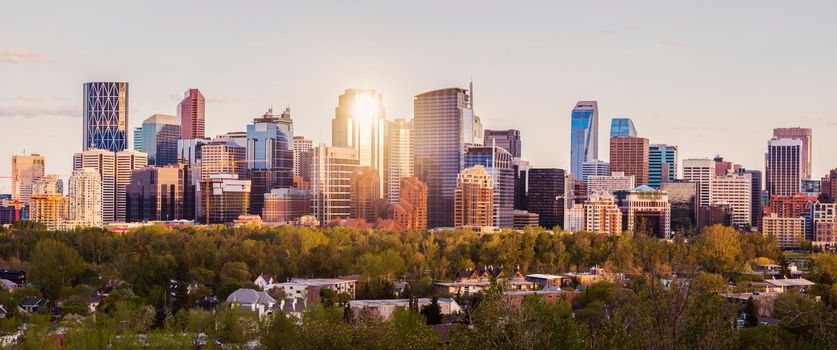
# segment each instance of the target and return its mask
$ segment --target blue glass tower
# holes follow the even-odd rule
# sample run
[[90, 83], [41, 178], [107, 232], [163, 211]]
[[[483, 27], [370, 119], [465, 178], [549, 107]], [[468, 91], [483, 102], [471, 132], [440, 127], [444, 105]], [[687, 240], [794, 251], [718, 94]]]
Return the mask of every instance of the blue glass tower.
[[613, 118], [611, 124], [610, 138], [631, 137], [637, 137], [637, 132], [631, 118], [622, 117], [620, 118]]
[[271, 109], [261, 117], [254, 119], [253, 123], [247, 126], [246, 158], [248, 179], [251, 180], [250, 214], [261, 214], [263, 205], [264, 194], [275, 188], [288, 188], [293, 186], [293, 121], [290, 114], [290, 110], [286, 109], [281, 115], [275, 115]]
[[598, 110], [596, 101], [579, 101], [572, 111], [571, 118], [571, 128], [570, 148], [571, 155], [570, 166], [572, 174], [582, 174], [583, 163], [598, 159]]
[[648, 160], [649, 170], [649, 186], [656, 189], [660, 189], [663, 183], [672, 181], [676, 178], [677, 172], [677, 162], [678, 150], [677, 146], [662, 144], [653, 144], [649, 146], [649, 156]]
[[158, 114], [154, 114], [143, 122], [140, 143], [141, 141], [142, 151], [148, 154], [148, 164], [161, 166], [178, 163], [178, 139], [180, 138], [181, 128], [176, 117], [167, 115]]
[[92, 82], [84, 84], [83, 119], [83, 150], [98, 149], [116, 152], [128, 149], [128, 82]]

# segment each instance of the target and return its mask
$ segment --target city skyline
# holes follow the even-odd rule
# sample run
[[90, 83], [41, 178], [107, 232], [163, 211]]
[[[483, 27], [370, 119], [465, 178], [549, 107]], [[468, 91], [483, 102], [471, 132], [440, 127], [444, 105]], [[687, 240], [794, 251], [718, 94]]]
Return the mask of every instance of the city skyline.
[[[530, 144], [552, 140], [551, 134], [561, 135], [552, 147], [525, 147], [523, 157], [539, 167], [569, 168], [568, 114], [576, 100], [599, 100], [601, 130], [613, 116], [629, 115], [650, 142], [678, 145], [681, 159], [718, 155], [757, 170], [773, 127], [813, 127], [813, 178], [822, 177], [837, 161], [837, 156], [826, 151], [837, 147], [837, 140], [823, 136], [837, 128], [831, 115], [837, 107], [827, 98], [836, 73], [826, 62], [833, 61], [836, 52], [825, 44], [834, 27], [824, 16], [832, 4], [820, 3], [802, 10], [764, 3], [758, 19], [714, 14], [702, 6], [673, 5], [652, 13], [617, 3], [584, 19], [590, 24], [581, 29], [571, 13], [487, 4], [473, 12], [472, 32], [447, 34], [463, 25], [450, 14], [439, 14], [439, 27], [417, 36], [421, 23], [406, 14], [430, 14], [423, 7], [379, 8], [390, 16], [372, 17], [362, 6], [333, 5], [349, 15], [322, 19], [333, 23], [321, 28], [284, 15], [281, 23], [253, 20], [244, 27], [201, 25], [226, 9], [207, 6], [182, 22], [168, 21], [195, 7], [182, 3], [162, 11], [159, 6], [127, 6], [137, 15], [120, 18], [126, 40], [107, 52], [83, 34], [92, 24], [79, 24], [57, 34], [30, 30], [39, 24], [46, 28], [67, 23], [63, 16], [83, 10], [59, 4], [35, 17], [35, 4], [16, 4], [12, 11], [21, 14], [0, 25], [9, 36], [0, 41], [0, 74], [19, 83], [0, 86], [0, 117], [13, 131], [0, 150], [5, 157], [26, 151], [45, 155], [47, 172], [68, 176], [72, 168], [64, 153], [80, 151], [81, 135], [62, 131], [77, 130], [81, 120], [81, 84], [91, 81], [125, 81], [130, 83], [130, 130], [155, 113], [177, 115], [177, 105], [188, 88], [199, 88], [206, 97], [207, 136], [240, 129], [268, 107], [292, 106], [298, 133], [317, 142], [328, 142], [330, 130], [318, 127], [333, 117], [334, 98], [347, 88], [374, 88], [386, 97], [387, 119], [412, 118], [412, 96], [425, 91], [464, 85], [473, 75], [476, 87], [476, 111], [488, 129], [518, 129]], [[385, 28], [393, 29], [374, 40], [351, 38], [339, 43], [327, 36], [342, 25], [376, 33]], [[193, 25], [218, 41], [185, 45], [173, 34]], [[230, 22], [237, 23], [247, 18], [266, 19], [271, 11], [243, 6]], [[149, 32], [138, 17], [159, 11], [161, 27]], [[308, 15], [316, 9], [296, 4], [283, 11], [289, 14]], [[695, 18], [711, 16], [715, 26], [694, 31]], [[594, 60], [582, 60], [566, 52], [588, 48]], [[490, 28], [502, 14], [522, 28], [506, 25]], [[823, 108], [799, 109], [801, 102], [823, 100]], [[456, 49], [441, 55], [426, 50], [436, 47]], [[258, 51], [277, 52], [287, 55], [261, 55], [271, 59], [255, 57]], [[728, 13], [745, 11], [745, 4], [734, 4]], [[599, 148], [605, 149], [607, 140], [600, 129]], [[10, 192], [9, 181], [1, 181], [0, 192]], [[0, 172], [9, 174], [10, 164], [2, 161]], [[469, 10], [468, 4], [456, 4], [452, 10]], [[305, 41], [293, 37], [304, 30], [308, 36]], [[322, 40], [323, 45], [305, 45], [309, 40]], [[585, 11], [588, 5], [577, 4], [577, 11]], [[254, 37], [237, 42], [245, 33]], [[179, 68], [173, 75], [166, 67]], [[104, 16], [107, 24], [117, 20]], [[602, 60], [617, 55], [620, 60]]]

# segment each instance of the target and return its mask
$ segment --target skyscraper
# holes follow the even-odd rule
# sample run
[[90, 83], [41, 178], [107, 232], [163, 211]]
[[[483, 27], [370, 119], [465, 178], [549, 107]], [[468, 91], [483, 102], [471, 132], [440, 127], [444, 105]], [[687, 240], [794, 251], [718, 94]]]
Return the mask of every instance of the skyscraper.
[[148, 163], [154, 165], [162, 166], [170, 164], [174, 164], [178, 162], [178, 140], [181, 135], [181, 128], [176, 117], [174, 116], [159, 114], [155, 114], [143, 121], [142, 128], [142, 151], [148, 155]]
[[622, 233], [622, 212], [616, 204], [613, 196], [608, 194], [596, 194], [591, 196], [583, 206], [585, 214], [584, 216], [585, 220], [584, 230], [588, 232], [611, 234], [618, 234]]
[[102, 198], [102, 219], [105, 224], [114, 222], [116, 214], [116, 200], [115, 195], [116, 185], [116, 153], [99, 149], [91, 149], [77, 154], [75, 154], [73, 160], [73, 171], [85, 168], [95, 169], [99, 176], [102, 188], [101, 192]]
[[571, 153], [570, 168], [571, 173], [576, 174], [581, 174], [584, 161], [585, 162], [591, 161], [598, 158], [598, 110], [596, 101], [579, 101], [571, 112], [571, 126], [570, 149]]
[[676, 180], [667, 183], [663, 183], [661, 189], [667, 193], [669, 201], [671, 205], [671, 232], [682, 232], [687, 235], [697, 225], [697, 203], [698, 183], [682, 180]]
[[[194, 218], [194, 208], [187, 202], [187, 198], [193, 198], [188, 192], [191, 188], [186, 165], [174, 164], [169, 166], [159, 167], [143, 167], [133, 171], [129, 185], [127, 186], [126, 217], [126, 222], [136, 222], [160, 220], [183, 220]], [[188, 213], [190, 208], [193, 213]]]
[[452, 227], [454, 223], [453, 216], [454, 194], [457, 184], [457, 176], [464, 167], [464, 154], [467, 146], [474, 143], [474, 118], [469, 90], [457, 88], [449, 88], [418, 94], [414, 99], [414, 159], [415, 175], [428, 186], [428, 228]]
[[801, 178], [806, 179], [812, 178], [812, 129], [810, 128], [790, 127], [792, 128], [775, 128], [773, 131], [773, 137], [777, 139], [794, 139], [802, 141], [800, 154], [801, 170]]
[[751, 180], [751, 225], [754, 227], [761, 227], [761, 219], [763, 215], [762, 192], [761, 181], [762, 183], [762, 172], [757, 170], [748, 170], [740, 167], [737, 171], [738, 174], [745, 174], [750, 176]]
[[514, 209], [523, 210], [527, 210], [528, 206], [527, 187], [528, 189], [528, 172], [530, 168], [530, 165], [528, 161], [520, 158], [512, 158], [512, 165], [514, 173]]
[[494, 226], [503, 227], [513, 227], [514, 221], [513, 213], [514, 207], [514, 171], [512, 165], [512, 155], [505, 149], [498, 147], [485, 146], [487, 147], [470, 147], [467, 152], [465, 158], [465, 166], [470, 168], [479, 165], [485, 168], [488, 172], [492, 179], [494, 196], [493, 203]]
[[91, 82], [84, 84], [83, 123], [83, 151], [93, 148], [116, 152], [128, 149], [128, 129], [129, 121], [128, 116], [129, 112], [128, 97], [128, 82]]
[[114, 193], [115, 215], [115, 221], [120, 222], [125, 222], [127, 215], [127, 187], [131, 180], [132, 172], [136, 169], [142, 168], [148, 166], [148, 157], [147, 153], [128, 150], [125, 150], [115, 153], [115, 172], [116, 172]]
[[458, 228], [469, 227], [479, 228], [489, 226], [494, 226], [493, 193], [494, 188], [491, 176], [487, 170], [479, 164], [465, 169], [459, 174], [454, 195], [454, 227]]
[[203, 181], [207, 180], [211, 175], [218, 174], [238, 174], [240, 178], [246, 176], [246, 164], [245, 162], [246, 148], [242, 147], [234, 142], [222, 140], [214, 140], [201, 146], [199, 151], [200, 157], [200, 166], [197, 170], [201, 176], [196, 177]]
[[311, 191], [294, 188], [282, 188], [280, 189], [272, 189], [270, 193], [265, 194], [262, 216], [262, 221], [273, 223], [283, 223], [297, 220], [302, 216], [311, 214]]
[[302, 164], [302, 158], [305, 153], [309, 151], [313, 148], [313, 141], [302, 136], [293, 136], [293, 176], [302, 176], [303, 172], [301, 168]]
[[356, 152], [353, 148], [339, 147], [327, 147], [324, 143], [312, 150], [313, 154], [311, 181], [312, 201], [312, 213], [320, 222], [324, 224], [333, 219], [349, 218], [351, 214], [351, 177], [358, 164]]
[[715, 175], [715, 162], [710, 159], [685, 159], [683, 162], [683, 180], [693, 182], [698, 184], [697, 198], [699, 207], [710, 205], [710, 199], [712, 180]]
[[236, 174], [214, 174], [209, 177], [209, 179], [201, 181], [200, 187], [201, 191], [196, 197], [196, 221], [208, 224], [218, 224], [229, 223], [237, 219], [240, 215], [247, 214], [250, 201], [249, 197], [251, 188], [249, 180], [241, 180]]
[[802, 176], [803, 141], [799, 139], [771, 139], [768, 143], [768, 151], [766, 155], [766, 189], [769, 195], [789, 196], [799, 192]]
[[644, 232], [652, 236], [667, 239], [671, 237], [670, 224], [671, 206], [666, 192], [654, 189], [646, 185], [641, 185], [628, 192], [627, 196], [624, 202], [626, 207], [622, 210], [627, 214], [627, 225], [624, 230], [636, 232]]
[[201, 92], [197, 89], [190, 89], [185, 92], [184, 97], [178, 105], [178, 115], [180, 122], [180, 139], [199, 139], [205, 137], [205, 99]]
[[582, 168], [581, 178], [583, 182], [587, 183], [590, 176], [607, 176], [611, 174], [610, 163], [599, 160], [592, 160], [594, 161], [584, 162]]
[[750, 174], [733, 174], [722, 176], [716, 176], [712, 180], [710, 199], [710, 205], [715, 206], [726, 206], [730, 208], [731, 214], [731, 224], [737, 228], [743, 230], [749, 230], [752, 225], [751, 218], [751, 194], [752, 190]]
[[560, 227], [564, 227], [564, 213], [566, 197], [565, 188], [565, 170], [554, 168], [531, 168], [528, 173], [528, 211], [539, 215], [539, 225], [550, 230], [556, 226]]
[[648, 184], [649, 176], [649, 148], [648, 139], [635, 137], [610, 138], [610, 166], [611, 172], [622, 172], [626, 175], [634, 175], [637, 184]]
[[389, 203], [398, 203], [401, 185], [401, 179], [405, 177], [410, 177], [414, 175], [414, 155], [412, 143], [413, 122], [402, 119], [395, 119], [397, 120], [387, 122], [386, 133], [385, 161], [386, 165], [384, 171], [385, 192], [384, 193], [385, 197]]
[[143, 151], [143, 130], [142, 126], [138, 126], [140, 127], [135, 127], [133, 133], [133, 149], [137, 151]]
[[12, 155], [12, 172], [11, 174], [12, 198], [28, 204], [32, 191], [32, 184], [37, 180], [44, 177], [45, 167], [44, 157], [38, 154], [32, 154], [28, 155]]
[[57, 175], [53, 174], [49, 174], [42, 177], [34, 181], [32, 185], [32, 194], [63, 194], [63, 182]]
[[653, 144], [649, 146], [648, 170], [649, 174], [648, 183], [650, 187], [660, 189], [663, 183], [673, 181], [677, 176], [677, 164], [678, 150], [677, 146], [662, 144]]
[[69, 179], [69, 204], [67, 226], [68, 228], [79, 227], [101, 227], [103, 223], [102, 210], [102, 186], [99, 173], [96, 169], [88, 168], [82, 168], [74, 171]]
[[246, 162], [248, 170], [248, 178], [252, 183], [250, 198], [250, 206], [251, 214], [261, 214], [263, 207], [263, 200], [264, 194], [275, 188], [288, 188], [293, 186], [293, 121], [290, 114], [290, 109], [286, 108], [282, 115], [275, 115], [271, 109], [261, 117], [254, 119], [253, 123], [247, 126], [247, 147]]
[[519, 130], [514, 129], [502, 130], [494, 130], [488, 129], [484, 131], [483, 145], [488, 146], [493, 145], [504, 149], [510, 153], [513, 157], [517, 158], [521, 157], [522, 144]]
[[350, 182], [351, 218], [362, 219], [369, 223], [375, 223], [380, 216], [382, 207], [381, 206], [380, 180], [377, 171], [371, 167], [367, 166], [363, 166], [354, 169], [351, 175]]
[[[332, 145], [336, 147], [346, 147], [356, 149], [360, 166], [368, 166], [378, 171], [380, 179], [385, 179], [385, 133], [386, 121], [382, 95], [372, 89], [347, 89], [338, 99], [338, 105], [335, 110], [335, 116], [332, 121]], [[383, 193], [383, 184], [379, 184]]]
[[394, 205], [393, 210], [393, 219], [402, 227], [407, 230], [422, 230], [427, 228], [427, 186], [416, 177], [405, 177], [401, 179], [401, 184], [399, 202]]
[[610, 138], [629, 137], [638, 137], [636, 129], [631, 119], [626, 117], [622, 117], [620, 118], [613, 118], [611, 122]]

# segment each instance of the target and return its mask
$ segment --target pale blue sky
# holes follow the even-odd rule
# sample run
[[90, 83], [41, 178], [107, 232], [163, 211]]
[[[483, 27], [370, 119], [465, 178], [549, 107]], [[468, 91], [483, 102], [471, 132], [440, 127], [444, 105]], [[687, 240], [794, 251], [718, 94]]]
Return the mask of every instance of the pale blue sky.
[[[607, 160], [607, 134], [612, 116], [632, 116], [640, 134], [655, 143], [678, 144], [682, 158], [722, 155], [749, 168], [763, 169], [763, 154], [773, 126], [814, 127], [814, 174], [818, 177], [837, 164], [837, 84], [837, 3], [828, 1], [702, 1], [690, 3], [667, 1], [361, 1], [280, 3], [275, 1], [20, 1], [4, 4], [0, 27], [0, 119], [4, 138], [0, 148], [0, 173], [9, 174], [11, 155], [25, 151], [45, 154], [48, 173], [69, 174], [72, 154], [81, 149], [81, 85], [88, 81], [128, 81], [130, 85], [130, 123], [133, 128], [153, 113], [173, 113], [184, 89], [199, 87], [207, 98], [207, 133], [213, 135], [230, 130], [244, 130], [247, 122], [270, 107], [291, 106], [297, 134], [330, 143], [330, 123], [339, 94], [348, 87], [375, 88], [383, 94], [388, 118], [412, 117], [412, 95], [433, 89], [465, 85], [473, 74], [477, 111], [487, 128], [520, 128], [524, 155], [537, 167], [568, 167], [569, 112], [577, 100], [598, 99], [600, 110], [600, 157]], [[9, 192], [8, 182], [1, 181], [0, 192]]]

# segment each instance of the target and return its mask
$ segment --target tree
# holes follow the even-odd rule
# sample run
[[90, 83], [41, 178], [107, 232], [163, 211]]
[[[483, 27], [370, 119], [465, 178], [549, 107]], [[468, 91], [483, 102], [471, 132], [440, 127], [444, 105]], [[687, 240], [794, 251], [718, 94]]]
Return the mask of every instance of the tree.
[[423, 308], [421, 313], [426, 317], [426, 325], [434, 325], [441, 324], [443, 317], [441, 312], [441, 308], [438, 302], [438, 298], [436, 297], [431, 298], [431, 303]]
[[708, 228], [699, 236], [697, 242], [699, 258], [699, 262], [705, 272], [714, 273], [724, 273], [735, 270], [742, 264], [742, 255], [741, 244], [739, 240], [739, 233], [730, 227], [716, 225]]
[[267, 349], [296, 349], [300, 347], [296, 337], [297, 328], [293, 321], [287, 317], [281, 312], [279, 312], [274, 314], [274, 315], [261, 337], [261, 344]]
[[743, 309], [746, 316], [745, 321], [745, 327], [755, 327], [759, 325], [758, 309], [754, 300], [751, 296], [747, 301]]
[[85, 265], [76, 250], [58, 241], [51, 239], [45, 239], [38, 242], [32, 250], [29, 257], [30, 263], [30, 276], [35, 285], [39, 286], [44, 291], [44, 295], [49, 298], [55, 298], [62, 286], [69, 285], [79, 275], [84, 271]]

